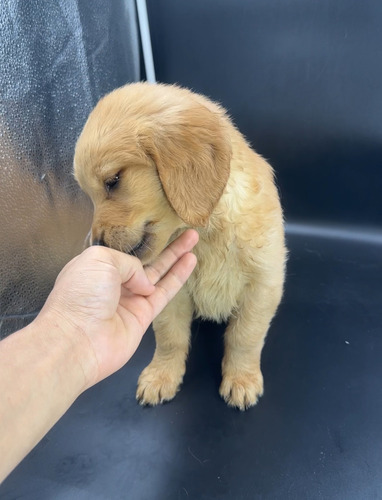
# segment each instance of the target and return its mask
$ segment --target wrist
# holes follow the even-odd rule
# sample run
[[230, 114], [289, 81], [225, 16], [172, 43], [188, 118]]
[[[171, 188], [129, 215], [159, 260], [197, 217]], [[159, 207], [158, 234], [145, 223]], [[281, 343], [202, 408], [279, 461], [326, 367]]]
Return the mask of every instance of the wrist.
[[92, 346], [88, 337], [82, 329], [69, 319], [65, 317], [51, 308], [47, 311], [43, 309], [30, 326], [34, 329], [43, 341], [56, 364], [56, 368], [63, 377], [72, 381], [73, 387], [78, 393], [76, 397], [94, 384], [98, 374], [98, 363]]

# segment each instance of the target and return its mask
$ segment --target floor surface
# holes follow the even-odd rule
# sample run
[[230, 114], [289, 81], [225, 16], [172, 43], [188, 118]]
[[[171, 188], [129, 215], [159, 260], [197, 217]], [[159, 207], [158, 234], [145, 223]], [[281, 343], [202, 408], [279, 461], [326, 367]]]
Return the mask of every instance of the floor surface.
[[151, 358], [154, 347], [152, 330], [147, 333], [138, 352], [125, 368], [82, 395], [62, 419], [0, 487], [0, 499], [73, 500], [123, 499], [144, 500], [218, 499], [235, 500], [342, 499], [382, 499], [382, 383], [382, 286], [382, 247], [380, 243], [361, 242], [297, 234], [288, 237], [290, 256], [284, 300], [272, 325], [263, 354], [262, 368], [265, 380], [265, 394], [257, 406], [244, 413], [228, 408], [218, 396], [223, 326], [201, 322], [194, 323], [192, 349], [183, 386], [173, 402], [154, 408], [142, 408], [134, 401], [137, 376]]

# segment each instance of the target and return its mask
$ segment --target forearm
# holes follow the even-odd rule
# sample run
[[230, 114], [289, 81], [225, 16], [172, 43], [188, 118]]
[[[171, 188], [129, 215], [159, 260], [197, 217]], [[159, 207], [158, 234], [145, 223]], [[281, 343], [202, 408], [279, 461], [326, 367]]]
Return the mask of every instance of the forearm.
[[85, 350], [89, 348], [83, 335], [71, 331], [61, 329], [58, 324], [45, 323], [38, 319], [29, 326], [0, 342], [0, 364], [1, 368], [0, 395], [0, 482], [40, 440], [65, 412], [88, 384], [84, 368]]

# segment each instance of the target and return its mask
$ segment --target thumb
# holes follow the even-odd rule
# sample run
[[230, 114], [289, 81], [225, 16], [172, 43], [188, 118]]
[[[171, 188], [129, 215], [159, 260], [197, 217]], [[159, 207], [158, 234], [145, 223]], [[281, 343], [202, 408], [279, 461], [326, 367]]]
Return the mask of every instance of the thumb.
[[122, 286], [135, 294], [146, 296], [152, 294], [155, 289], [155, 287], [148, 278], [142, 264], [138, 258], [119, 252], [115, 250], [111, 250], [112, 254], [112, 260], [115, 267], [120, 274]]

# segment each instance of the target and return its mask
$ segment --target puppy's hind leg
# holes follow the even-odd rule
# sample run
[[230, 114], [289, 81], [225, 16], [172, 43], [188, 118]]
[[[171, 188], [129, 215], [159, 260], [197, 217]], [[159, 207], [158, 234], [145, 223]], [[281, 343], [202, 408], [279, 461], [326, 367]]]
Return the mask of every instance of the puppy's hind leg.
[[192, 302], [184, 287], [166, 307], [153, 323], [156, 342], [156, 348], [154, 356], [151, 362], [142, 372], [139, 378], [136, 396], [141, 405], [155, 405], [173, 399], [179, 389], [183, 379], [189, 347], [193, 312]]
[[254, 287], [248, 288], [240, 309], [231, 318], [225, 333], [225, 351], [222, 366], [222, 381], [219, 392], [229, 406], [235, 407], [244, 410], [256, 404], [258, 399], [263, 393], [263, 378], [260, 366], [261, 353], [269, 326], [279, 304], [282, 293], [282, 284], [270, 287], [258, 284]]

